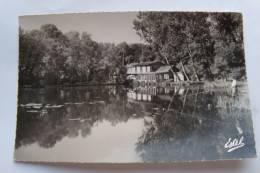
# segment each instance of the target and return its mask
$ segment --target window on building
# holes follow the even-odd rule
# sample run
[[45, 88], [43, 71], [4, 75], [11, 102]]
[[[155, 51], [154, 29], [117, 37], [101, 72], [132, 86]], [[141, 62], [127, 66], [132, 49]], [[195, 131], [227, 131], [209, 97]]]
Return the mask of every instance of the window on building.
[[140, 67], [136, 67], [137, 69], [137, 73], [140, 73], [141, 72]]
[[164, 74], [164, 79], [167, 80], [169, 79], [169, 75], [168, 74]]
[[146, 66], [143, 66], [142, 68], [142, 72], [145, 73], [146, 71]]
[[149, 72], [150, 72], [150, 66], [147, 66], [147, 67], [146, 71]]

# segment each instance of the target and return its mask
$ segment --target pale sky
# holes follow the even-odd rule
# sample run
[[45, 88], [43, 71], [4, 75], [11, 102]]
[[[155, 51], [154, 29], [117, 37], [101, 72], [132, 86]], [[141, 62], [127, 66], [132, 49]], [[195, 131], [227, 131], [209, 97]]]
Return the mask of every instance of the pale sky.
[[133, 21], [136, 17], [137, 13], [135, 12], [115, 13], [109, 12], [111, 13], [87, 13], [65, 14], [38, 15], [32, 16], [23, 16], [19, 17], [19, 24], [22, 28], [26, 30], [39, 29], [41, 25], [49, 23], [50, 24], [55, 24], [61, 31], [65, 33], [72, 30], [80, 32], [86, 31], [91, 35], [92, 39], [98, 42], [106, 42], [119, 43], [124, 41], [128, 43], [140, 43], [141, 41], [140, 37], [138, 36], [133, 28]]

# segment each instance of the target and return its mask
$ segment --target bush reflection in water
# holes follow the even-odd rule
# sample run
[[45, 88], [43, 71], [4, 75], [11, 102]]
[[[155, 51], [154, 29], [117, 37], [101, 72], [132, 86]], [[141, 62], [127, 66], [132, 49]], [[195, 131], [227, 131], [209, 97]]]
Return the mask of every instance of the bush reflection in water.
[[[19, 89], [19, 101], [17, 126], [16, 149], [20, 147], [38, 143], [40, 147], [51, 148], [65, 137], [73, 138], [79, 135], [86, 137], [91, 134], [91, 128], [100, 122], [105, 121], [109, 121], [114, 127], [120, 122], [126, 122], [130, 119], [143, 119], [145, 128], [140, 137], [136, 141], [136, 151], [144, 161], [161, 161], [184, 160], [213, 159], [240, 157], [244, 157], [255, 154], [253, 134], [251, 125], [251, 116], [246, 85], [239, 88], [233, 93], [230, 88], [224, 88], [206, 89], [201, 86], [185, 87], [177, 86], [174, 88], [136, 88], [132, 89], [121, 86], [103, 86], [101, 87], [49, 88], [39, 89]], [[228, 154], [223, 147], [228, 138], [233, 138], [243, 136], [247, 146]]]

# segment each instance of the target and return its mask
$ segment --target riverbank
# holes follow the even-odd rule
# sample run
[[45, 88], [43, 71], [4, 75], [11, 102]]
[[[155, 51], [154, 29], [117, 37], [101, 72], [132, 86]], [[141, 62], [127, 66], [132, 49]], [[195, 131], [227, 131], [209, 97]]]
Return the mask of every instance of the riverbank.
[[87, 86], [85, 87], [90, 86], [99, 86], [114, 85], [125, 85], [125, 83], [87, 83], [89, 84], [85, 83], [78, 83], [74, 84], [56, 84], [40, 85], [23, 85], [18, 87], [21, 88], [39, 88], [54, 87], [61, 87], [59, 88], [66, 87], [80, 87]]
[[[38, 88], [57, 87], [61, 88], [66, 87], [84, 87], [93, 86], [109, 86], [122, 85], [132, 87], [162, 87], [169, 88], [179, 86], [202, 86], [205, 88], [216, 88], [231, 87], [231, 85], [232, 81], [224, 81], [218, 80], [220, 81], [189, 81], [175, 82], [167, 81], [159, 83], [156, 83], [152, 85], [145, 85], [147, 84], [141, 85], [142, 84], [136, 85], [132, 85], [132, 84], [128, 82], [114, 83], [85, 83], [67, 84], [63, 84], [43, 85], [27, 85], [19, 86], [19, 88]], [[237, 81], [237, 87], [246, 85], [248, 83], [245, 81]]]

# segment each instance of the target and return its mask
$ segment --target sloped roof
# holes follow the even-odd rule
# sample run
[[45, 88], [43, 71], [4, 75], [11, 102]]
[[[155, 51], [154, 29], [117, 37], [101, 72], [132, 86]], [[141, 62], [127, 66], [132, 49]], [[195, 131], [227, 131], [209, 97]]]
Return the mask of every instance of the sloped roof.
[[179, 69], [174, 66], [171, 67], [170, 65], [164, 65], [166, 66], [162, 66], [154, 73], [165, 73], [169, 72], [172, 67], [172, 69], [174, 72], [179, 72]]
[[140, 63], [140, 65], [147, 65], [158, 64], [162, 64], [162, 62], [160, 61], [154, 60], [156, 61], [152, 61], [144, 62]]
[[126, 67], [133, 67], [139, 64], [140, 63], [129, 63], [131, 64], [127, 64]]
[[171, 67], [172, 66], [162, 66], [155, 72], [158, 73], [166, 73], [170, 71]]
[[150, 61], [138, 63], [132, 63], [125, 65], [128, 67], [140, 66], [144, 66], [156, 64], [162, 64], [162, 62], [156, 60], [154, 61]]

